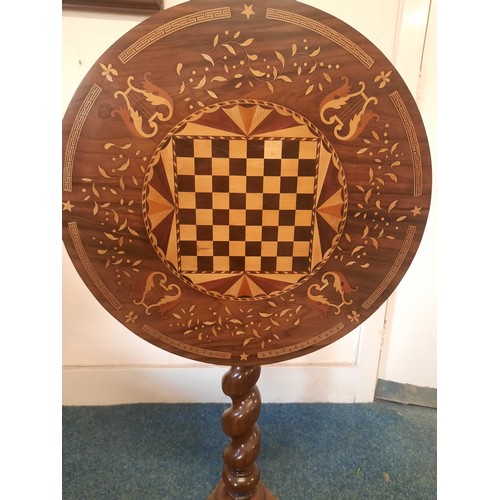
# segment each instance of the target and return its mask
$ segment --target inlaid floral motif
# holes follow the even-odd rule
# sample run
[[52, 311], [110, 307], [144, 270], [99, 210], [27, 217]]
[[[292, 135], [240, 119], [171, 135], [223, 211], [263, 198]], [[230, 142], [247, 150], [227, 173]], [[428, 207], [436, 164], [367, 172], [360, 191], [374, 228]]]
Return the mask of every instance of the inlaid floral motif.
[[369, 160], [368, 177], [366, 183], [353, 186], [362, 194], [361, 200], [356, 203], [356, 210], [353, 217], [364, 222], [363, 231], [358, 237], [346, 231], [344, 235], [347, 245], [342, 242], [338, 247], [341, 251], [334, 257], [344, 263], [346, 267], [354, 265], [364, 268], [370, 267], [369, 250], [378, 250], [380, 239], [395, 240], [394, 232], [399, 230], [399, 223], [406, 219], [408, 215], [401, 215], [395, 216], [393, 213], [397, 207], [399, 200], [395, 199], [382, 205], [381, 198], [382, 189], [392, 183], [398, 183], [397, 169], [402, 165], [401, 159], [403, 155], [399, 150], [399, 143], [389, 141], [389, 124], [385, 124], [381, 131], [372, 130], [371, 137], [363, 139], [366, 146], [357, 151], [358, 156], [368, 156]]
[[215, 85], [222, 82], [231, 82], [235, 89], [246, 87], [252, 88], [265, 84], [272, 95], [275, 91], [276, 82], [292, 83], [292, 78], [288, 75], [294, 75], [304, 80], [305, 90], [304, 94], [308, 95], [314, 91], [324, 91], [326, 84], [331, 84], [334, 78], [331, 73], [339, 69], [341, 65], [317, 59], [322, 47], [310, 47], [306, 38], [299, 44], [294, 42], [290, 46], [289, 53], [284, 51], [272, 50], [265, 54], [258, 54], [253, 48], [255, 38], [243, 36], [240, 30], [233, 34], [227, 30], [222, 34], [216, 34], [211, 42], [212, 48], [211, 53], [202, 53], [203, 63], [199, 69], [187, 69], [182, 62], [178, 62], [176, 70], [181, 82], [178, 94], [186, 93], [185, 102], [189, 102], [189, 108], [194, 109], [195, 102], [200, 108], [207, 105], [207, 98], [218, 99], [219, 95]]
[[127, 188], [139, 187], [139, 180], [145, 171], [144, 163], [146, 158], [142, 156], [140, 150], [133, 152], [131, 143], [120, 145], [112, 143], [105, 143], [104, 149], [116, 152], [107, 165], [101, 164], [96, 165], [97, 175], [91, 178], [86, 177], [81, 179], [84, 184], [82, 191], [84, 195], [83, 201], [91, 203], [93, 216], [101, 220], [100, 225], [105, 227], [100, 238], [94, 237], [98, 245], [97, 254], [107, 257], [104, 267], [114, 269], [118, 285], [121, 284], [123, 279], [132, 278], [133, 274], [138, 272], [142, 259], [131, 259], [127, 257], [127, 246], [132, 243], [134, 238], [139, 236], [138, 228], [131, 227], [130, 216], [141, 210], [139, 204], [127, 195]]
[[227, 335], [240, 340], [242, 346], [245, 347], [252, 343], [258, 344], [262, 350], [274, 340], [279, 340], [283, 332], [300, 324], [301, 316], [305, 309], [302, 305], [296, 303], [293, 292], [287, 299], [280, 297], [266, 301], [267, 308], [262, 310], [256, 307], [242, 304], [235, 305], [231, 304], [225, 306], [221, 309], [215, 309], [211, 307], [207, 310], [199, 308], [194, 303], [189, 307], [179, 307], [166, 317], [167, 326], [184, 328], [184, 336], [194, 336], [200, 341], [209, 341], [220, 336]]

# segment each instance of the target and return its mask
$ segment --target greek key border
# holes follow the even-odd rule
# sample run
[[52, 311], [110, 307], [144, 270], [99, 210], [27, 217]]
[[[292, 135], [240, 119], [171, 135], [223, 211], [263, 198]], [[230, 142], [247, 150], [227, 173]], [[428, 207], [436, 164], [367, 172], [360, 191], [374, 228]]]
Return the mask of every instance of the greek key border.
[[177, 31], [200, 23], [222, 19], [231, 17], [231, 11], [229, 7], [223, 7], [201, 11], [181, 17], [163, 25], [148, 33], [135, 42], [117, 56], [123, 64], [125, 64], [147, 47], [164, 37], [169, 35]]
[[279, 9], [268, 8], [265, 16], [269, 19], [278, 20], [303, 27], [315, 32], [327, 38], [340, 46], [357, 58], [367, 69], [372, 67], [374, 60], [364, 51], [349, 39], [345, 36], [323, 24], [306, 17], [287, 11]]
[[179, 341], [173, 339], [164, 334], [163, 334], [147, 324], [143, 324], [142, 330], [146, 333], [162, 341], [175, 348], [195, 354], [203, 356], [212, 358], [225, 359], [231, 359], [231, 353], [218, 351], [209, 350], [189, 345]]
[[400, 116], [407, 135], [410, 146], [414, 173], [414, 196], [421, 196], [423, 188], [422, 175], [423, 177], [422, 168], [422, 162], [420, 148], [415, 128], [410, 115], [398, 91], [395, 91], [389, 95]]
[[340, 322], [324, 332], [312, 338], [285, 348], [277, 349], [273, 350], [269, 350], [257, 353], [257, 357], [260, 359], [264, 359], [283, 355], [291, 353], [298, 351], [315, 344], [328, 338], [342, 330], [344, 328], [344, 324]]
[[76, 222], [69, 222], [68, 226], [72, 240], [78, 255], [85, 269], [94, 283], [107, 300], [118, 310], [122, 308], [123, 306], [107, 287], [97, 273], [86, 252], [79, 234], [79, 230]]
[[72, 179], [73, 163], [77, 145], [80, 135], [89, 112], [102, 90], [103, 89], [96, 84], [94, 84], [85, 98], [80, 108], [79, 109], [74, 122], [72, 126], [66, 147], [63, 170], [63, 190], [72, 192]]
[[409, 225], [406, 235], [397, 257], [386, 276], [377, 288], [371, 295], [362, 305], [363, 309], [368, 309], [390, 284], [399, 270], [409, 250], [416, 231], [416, 226]]

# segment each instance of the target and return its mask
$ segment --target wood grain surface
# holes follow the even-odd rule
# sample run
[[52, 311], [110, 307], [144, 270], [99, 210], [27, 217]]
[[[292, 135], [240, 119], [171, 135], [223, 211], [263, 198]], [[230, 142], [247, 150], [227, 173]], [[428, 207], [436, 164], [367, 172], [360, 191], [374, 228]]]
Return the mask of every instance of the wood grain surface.
[[63, 118], [62, 222], [64, 243], [79, 274], [96, 298], [116, 319], [150, 343], [181, 356], [210, 363], [241, 366], [271, 363], [307, 354], [341, 338], [366, 320], [393, 292], [412, 261], [424, 232], [431, 196], [431, 162], [425, 131], [416, 103], [395, 68], [369, 40], [343, 22], [319, 10], [291, 0], [257, 0], [253, 2], [192, 1], [157, 13], [127, 33], [103, 54], [82, 81]]

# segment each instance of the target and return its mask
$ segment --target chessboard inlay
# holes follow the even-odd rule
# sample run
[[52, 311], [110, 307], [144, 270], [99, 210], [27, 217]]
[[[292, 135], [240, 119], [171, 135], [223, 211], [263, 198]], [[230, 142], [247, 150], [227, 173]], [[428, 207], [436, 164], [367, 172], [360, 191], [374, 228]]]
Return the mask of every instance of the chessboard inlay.
[[330, 255], [341, 233], [346, 212], [347, 197], [342, 168], [333, 149], [324, 136], [301, 116], [270, 103], [258, 102], [239, 104], [232, 102], [193, 115], [177, 126], [161, 143], [151, 163], [144, 194], [145, 220], [149, 236], [159, 256], [185, 281], [208, 293], [236, 299], [251, 299], [281, 293], [302, 282]]

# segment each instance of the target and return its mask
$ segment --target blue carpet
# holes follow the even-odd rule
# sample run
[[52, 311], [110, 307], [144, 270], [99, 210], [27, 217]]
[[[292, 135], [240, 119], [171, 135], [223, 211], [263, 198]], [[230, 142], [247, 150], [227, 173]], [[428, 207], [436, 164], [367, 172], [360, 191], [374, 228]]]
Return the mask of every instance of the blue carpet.
[[[437, 498], [436, 409], [383, 402], [369, 404], [263, 404], [259, 422], [262, 439], [261, 451], [258, 460], [261, 470], [261, 478], [271, 492], [281, 500], [379, 499], [422, 500]], [[221, 414], [230, 404], [138, 404], [130, 405], [92, 407], [62, 407], [63, 500], [204, 500], [219, 481], [222, 465], [222, 451], [228, 441], [220, 427]]]

